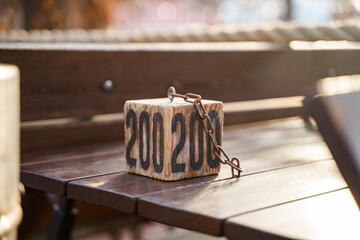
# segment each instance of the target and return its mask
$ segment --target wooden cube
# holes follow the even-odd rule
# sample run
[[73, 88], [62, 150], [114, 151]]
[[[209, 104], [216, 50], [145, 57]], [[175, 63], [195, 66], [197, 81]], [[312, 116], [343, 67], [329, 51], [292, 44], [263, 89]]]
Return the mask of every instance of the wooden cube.
[[[207, 175], [216, 174], [220, 171], [220, 161], [213, 153], [213, 147], [210, 139], [206, 134], [203, 128], [203, 122], [193, 104], [186, 102], [180, 98], [176, 98], [171, 103], [168, 98], [160, 98], [158, 99], [148, 99], [127, 101], [124, 106], [125, 118], [125, 146], [127, 170], [129, 172], [167, 181], [170, 181]], [[215, 136], [219, 145], [222, 145], [223, 125], [224, 114], [222, 102], [218, 101], [202, 100], [205, 110], [209, 115], [215, 128]], [[207, 122], [205, 126], [209, 129]]]

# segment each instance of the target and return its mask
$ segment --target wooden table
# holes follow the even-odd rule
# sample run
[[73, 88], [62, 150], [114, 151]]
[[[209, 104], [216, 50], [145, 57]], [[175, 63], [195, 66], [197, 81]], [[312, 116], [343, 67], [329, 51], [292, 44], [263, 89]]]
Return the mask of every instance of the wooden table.
[[239, 157], [244, 171], [242, 177], [238, 179], [231, 178], [231, 172], [227, 166], [223, 166], [219, 175], [169, 182], [165, 182], [127, 173], [125, 169], [123, 147], [122, 143], [105, 144], [65, 149], [61, 151], [48, 151], [24, 154], [20, 177], [26, 186], [75, 199], [109, 207], [125, 212], [136, 214], [155, 221], [216, 236], [224, 235], [230, 239], [249, 238], [259, 239], [308, 238], [360, 239], [360, 212], [325, 143], [317, 132], [306, 130], [303, 121], [298, 118], [286, 119], [225, 127], [223, 145], [229, 155]]

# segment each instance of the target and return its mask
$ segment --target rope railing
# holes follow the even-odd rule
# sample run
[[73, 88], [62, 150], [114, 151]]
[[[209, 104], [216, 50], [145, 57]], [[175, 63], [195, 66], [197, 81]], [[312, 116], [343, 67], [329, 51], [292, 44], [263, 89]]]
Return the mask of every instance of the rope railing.
[[154, 30], [150, 31], [120, 30], [107, 29], [103, 30], [32, 30], [29, 31], [21, 30], [0, 31], [0, 42], [113, 42], [136, 43], [167, 42], [222, 42], [245, 41], [280, 42], [284, 43], [296, 40], [305, 41], [330, 40], [343, 40], [356, 42], [360, 42], [360, 23], [356, 22], [348, 23], [335, 23], [329, 26], [300, 26], [296, 24], [283, 22], [275, 25], [262, 27], [249, 27], [229, 25], [220, 25], [208, 27], [158, 31]]

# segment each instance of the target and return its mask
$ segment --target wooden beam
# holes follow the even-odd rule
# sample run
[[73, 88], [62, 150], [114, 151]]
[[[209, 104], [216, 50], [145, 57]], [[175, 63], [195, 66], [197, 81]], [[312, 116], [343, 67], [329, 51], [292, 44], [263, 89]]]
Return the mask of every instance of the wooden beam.
[[360, 213], [356, 204], [348, 188], [336, 191], [271, 207], [230, 218], [225, 223], [225, 236], [229, 239], [239, 239], [240, 237], [246, 239], [360, 239], [360, 233], [358, 229], [360, 222]]
[[[169, 86], [173, 85], [180, 93], [193, 92], [201, 94], [204, 98], [220, 100], [224, 102], [304, 95], [310, 95], [316, 92], [315, 84], [316, 80], [329, 76], [329, 69], [334, 68], [338, 75], [342, 75], [358, 73], [358, 63], [360, 59], [360, 50], [313, 50], [295, 51], [277, 47], [272, 48], [230, 47], [211, 47], [199, 44], [195, 47], [184, 49], [175, 44], [166, 45], [162, 48], [158, 46], [142, 44], [140, 48], [134, 44], [130, 46], [125, 44], [121, 47], [109, 46], [102, 44], [90, 47], [84, 44], [75, 48], [65, 44], [46, 48], [35, 47], [31, 45], [10, 48], [4, 43], [0, 48], [0, 61], [17, 64], [21, 71], [21, 116], [23, 121], [69, 117], [86, 117], [99, 114], [122, 112], [124, 101], [134, 99], [164, 97]], [[109, 91], [103, 91], [102, 84], [107, 80], [112, 80], [113, 88]], [[149, 89], [149, 85], [157, 87]]]

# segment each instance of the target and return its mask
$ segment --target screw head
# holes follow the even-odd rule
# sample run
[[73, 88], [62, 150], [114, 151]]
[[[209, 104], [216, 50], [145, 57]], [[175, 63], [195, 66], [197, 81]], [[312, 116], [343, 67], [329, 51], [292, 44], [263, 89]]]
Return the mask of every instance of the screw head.
[[112, 80], [108, 80], [104, 81], [102, 85], [102, 89], [105, 91], [109, 91], [112, 90], [113, 86], [113, 84]]
[[328, 73], [329, 77], [336, 77], [337, 75], [336, 69], [332, 67], [328, 70]]

